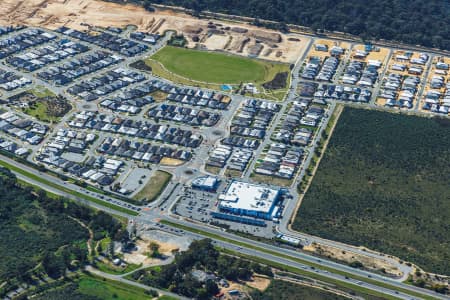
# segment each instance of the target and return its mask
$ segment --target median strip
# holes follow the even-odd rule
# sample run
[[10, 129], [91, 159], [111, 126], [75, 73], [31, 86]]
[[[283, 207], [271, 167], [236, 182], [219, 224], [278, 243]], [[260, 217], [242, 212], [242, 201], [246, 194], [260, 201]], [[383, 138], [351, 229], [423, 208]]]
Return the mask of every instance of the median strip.
[[[163, 224], [178, 228], [183, 230], [199, 234], [207, 237], [236, 245], [266, 253], [271, 255], [290, 260], [312, 267], [338, 274], [356, 280], [361, 281], [407, 294], [416, 297], [424, 299], [439, 299], [434, 297], [425, 295], [389, 284], [370, 279], [343, 271], [337, 270], [298, 258], [285, 254], [280, 253], [247, 243], [246, 242], [236, 241], [219, 235], [176, 223], [166, 220], [159, 221]], [[322, 281], [333, 281], [336, 285], [337, 283], [327, 277], [316, 274], [313, 275], [320, 276]], [[307, 274], [311, 274], [311, 272], [304, 271], [297, 269]], [[359, 287], [357, 284], [347, 283], [350, 285]], [[339, 282], [340, 286], [341, 282]]]
[[54, 188], [71, 195], [75, 197], [81, 198], [86, 200], [111, 209], [124, 213], [134, 216], [138, 216], [138, 213], [134, 211], [112, 204], [98, 199], [94, 197], [81, 193], [47, 180], [43, 178], [22, 169], [16, 166], [10, 164], [4, 161], [0, 161], [0, 165], [24, 176], [46, 185], [50, 187]]

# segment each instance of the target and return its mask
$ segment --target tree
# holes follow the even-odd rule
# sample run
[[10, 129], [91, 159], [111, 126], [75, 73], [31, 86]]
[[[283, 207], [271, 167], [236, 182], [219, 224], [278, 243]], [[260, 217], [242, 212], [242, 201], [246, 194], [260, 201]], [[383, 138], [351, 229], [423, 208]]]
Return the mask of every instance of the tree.
[[130, 239], [130, 235], [126, 229], [118, 229], [114, 236], [114, 240], [117, 241], [124, 243], [127, 243]]
[[57, 256], [53, 253], [51, 252], [47, 252], [44, 256], [42, 263], [42, 265], [46, 273], [51, 277], [57, 279], [55, 278], [60, 278], [64, 273], [66, 267], [63, 260], [61, 256]]
[[240, 268], [238, 271], [238, 278], [243, 280], [247, 280], [251, 277], [252, 273], [251, 270], [244, 268]]
[[115, 249], [114, 245], [114, 241], [111, 241], [108, 245], [108, 254], [110, 258], [113, 258], [114, 256], [114, 249]]
[[101, 253], [103, 251], [101, 243], [98, 243], [97, 248], [98, 253]]
[[162, 255], [159, 252], [159, 248], [160, 248], [159, 244], [153, 241], [149, 244], [148, 248], [150, 252], [150, 256], [154, 258], [159, 257]]
[[218, 294], [220, 290], [217, 285], [213, 280], [207, 280], [205, 283], [205, 289], [208, 295], [214, 295]]

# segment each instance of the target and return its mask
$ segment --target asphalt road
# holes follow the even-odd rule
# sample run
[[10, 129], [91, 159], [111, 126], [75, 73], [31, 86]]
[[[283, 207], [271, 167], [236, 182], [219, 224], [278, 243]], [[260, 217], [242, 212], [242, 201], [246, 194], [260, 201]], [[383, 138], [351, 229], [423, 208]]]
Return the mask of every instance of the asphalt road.
[[[352, 274], [365, 277], [371, 276], [371, 279], [383, 283], [388, 283], [396, 287], [400, 287], [408, 290], [443, 299], [450, 299], [450, 297], [437, 294], [431, 291], [404, 284], [388, 278], [361, 270], [352, 268], [323, 259], [319, 259], [303, 253], [258, 242], [205, 226], [198, 225], [193, 223], [158, 214], [158, 209], [146, 211], [138, 217], [134, 217], [76, 197], [48, 186], [22, 175], [17, 174], [18, 178], [27, 182], [38, 186], [49, 191], [104, 211], [132, 219], [146, 224], [153, 225], [160, 219], [166, 219], [176, 223], [188, 226], [192, 228], [197, 229], [216, 234], [228, 238], [232, 240], [246, 243], [279, 253], [297, 258], [340, 271], [344, 271]], [[232, 250], [259, 257], [263, 257], [272, 261], [301, 268], [312, 273], [318, 273], [326, 277], [349, 283], [361, 285], [367, 288], [392, 295], [404, 299], [415, 299], [415, 298], [386, 288], [364, 282], [360, 283], [352, 279], [346, 279], [344, 276], [328, 272], [317, 268], [313, 270], [301, 264], [291, 260], [249, 248], [236, 245], [216, 240], [217, 245]], [[0, 155], [0, 160], [3, 160], [25, 169], [38, 176], [39, 172], [14, 161], [9, 160]], [[204, 238], [204, 236], [187, 232], [183, 234], [191, 235], [196, 238]], [[54, 182], [61, 185], [57, 178]], [[63, 185], [70, 188], [72, 186]]]
[[[283, 248], [249, 239], [206, 226], [199, 225], [194, 223], [166, 216], [158, 217], [169, 221], [218, 235], [224, 238], [228, 238], [237, 242], [241, 242], [279, 253], [284, 255], [288, 255], [294, 258], [301, 259], [311, 263], [318, 264], [324, 267], [331, 268], [340, 271], [367, 278], [383, 283], [387, 283], [393, 286], [435, 297], [445, 299], [450, 299], [450, 298], [437, 293], [410, 285], [405, 284], [394, 279], [369, 272], [364, 270], [356, 269], [328, 260], [312, 256], [305, 253]], [[216, 240], [218, 245], [224, 245], [226, 249], [237, 250], [243, 253], [258, 257], [262, 257], [291, 266], [296, 266], [305, 267], [297, 262], [256, 250], [231, 244]], [[359, 280], [346, 279], [345, 276], [329, 273], [319, 269], [321, 275], [327, 274], [327, 277], [339, 279], [351, 283], [357, 282]], [[386, 289], [375, 285], [371, 285], [364, 282], [362, 285], [365, 287], [371, 286], [373, 290], [382, 291]], [[141, 216], [136, 219], [142, 222], [149, 222], [148, 218], [143, 220]], [[204, 236], [193, 234], [193, 235], [199, 238]], [[405, 299], [414, 299], [410, 295]], [[311, 272], [317, 273], [317, 269]], [[394, 294], [397, 295], [394, 291], [390, 291]]]
[[130, 280], [126, 279], [122, 276], [114, 275], [99, 271], [99, 270], [89, 266], [85, 268], [89, 272], [98, 276], [115, 281], [116, 281], [135, 287], [146, 290], [153, 290], [157, 291], [160, 295], [165, 295], [176, 298], [177, 299], [187, 300], [191, 298], [189, 298], [173, 293], [167, 291], [152, 287]]
[[[101, 210], [128, 218], [133, 218], [141, 222], [152, 224], [158, 219], [162, 218], [188, 226], [224, 236], [236, 241], [244, 242], [287, 255], [339, 271], [343, 271], [359, 276], [368, 277], [381, 283], [386, 282], [392, 285], [427, 295], [446, 299], [450, 299], [434, 292], [401, 283], [411, 269], [394, 261], [390, 262], [396, 264], [405, 274], [402, 278], [392, 279], [322, 259], [319, 260], [315, 257], [302, 253], [250, 240], [203, 225], [199, 225], [173, 218], [167, 215], [169, 209], [175, 202], [181, 185], [177, 185], [173, 182], [187, 182], [200, 175], [197, 171], [201, 169], [211, 145], [217, 142], [220, 137], [214, 137], [211, 133], [214, 128], [206, 129], [202, 128], [201, 132], [206, 135], [205, 144], [195, 150], [195, 156], [191, 162], [176, 168], [164, 168], [174, 173], [174, 178], [159, 200], [149, 206], [154, 209], [142, 212], [141, 216], [135, 218], [129, 215], [77, 197], [53, 187], [44, 184], [20, 174], [16, 174], [18, 178], [54, 193], [83, 203]], [[361, 285], [367, 288], [383, 292], [404, 299], [413, 299], [412, 297], [402, 294], [398, 294], [394, 291], [366, 283], [358, 283], [351, 279], [347, 279], [343, 276], [318, 269], [312, 270], [305, 266], [291, 260], [251, 249], [216, 240], [217, 244], [225, 248], [268, 259], [277, 262], [298, 267], [312, 273], [319, 273], [324, 276], [338, 280]], [[111, 198], [124, 208], [128, 204], [120, 200], [87, 191], [80, 187], [63, 181], [47, 174], [43, 173], [4, 157], [0, 157], [0, 159], [26, 170], [31, 173], [42, 177], [51, 182], [103, 201], [107, 198]], [[279, 230], [288, 235], [336, 247], [343, 250], [384, 259], [387, 259], [385, 255], [363, 251], [355, 247], [295, 232], [290, 232], [287, 227], [288, 216], [284, 217]], [[291, 87], [279, 113], [275, 117], [267, 133], [268, 137], [272, 134], [287, 105], [297, 97], [296, 90], [299, 81], [298, 72], [305, 57], [314, 40], [312, 39], [303, 56], [299, 58], [292, 72], [292, 78]], [[297, 199], [296, 185], [301, 179], [312, 157], [313, 152], [334, 108], [334, 101], [328, 112], [328, 117], [323, 120], [310, 148], [308, 150], [308, 155], [297, 179], [290, 189], [292, 195]], [[127, 67], [131, 62], [150, 55], [164, 45], [168, 38], [167, 35], [155, 46], [143, 54], [133, 58], [126, 58], [124, 62], [88, 75], [81, 79], [87, 80], [110, 69], [121, 67]], [[56, 88], [30, 74], [25, 74], [3, 64], [2, 68], [19, 73], [33, 80], [37, 84], [47, 87], [66, 96], [71, 100], [76, 100], [65, 92], [65, 88]], [[225, 112], [220, 125], [221, 129], [225, 129], [239, 104], [246, 97], [231, 95], [233, 99], [231, 108]], [[295, 206], [295, 200], [290, 200], [285, 208], [286, 213], [292, 213]], [[271, 139], [267, 138], [255, 153], [255, 157], [259, 157], [261, 150]], [[243, 177], [248, 179], [256, 161], [254, 160]], [[63, 125], [69, 116], [68, 114], [53, 130]], [[163, 211], [157, 208], [164, 200]], [[185, 170], [194, 170], [192, 175], [187, 174]], [[204, 237], [189, 233], [184, 233], [200, 238]], [[147, 78], [152, 79], [157, 77], [147, 74]], [[94, 50], [97, 49], [92, 45], [88, 45]], [[78, 106], [83, 103], [75, 101]], [[376, 107], [370, 103], [368, 107]], [[163, 79], [157, 79], [168, 82]]]

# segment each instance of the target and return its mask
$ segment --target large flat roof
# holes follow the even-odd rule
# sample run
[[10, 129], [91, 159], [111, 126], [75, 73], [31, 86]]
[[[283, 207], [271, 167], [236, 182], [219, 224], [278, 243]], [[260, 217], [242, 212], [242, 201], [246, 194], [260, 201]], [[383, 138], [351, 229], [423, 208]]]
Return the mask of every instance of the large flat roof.
[[237, 181], [233, 181], [229, 186], [227, 190], [219, 196], [220, 206], [228, 208], [249, 210], [250, 211], [256, 211], [265, 213], [269, 213], [276, 201], [279, 190], [255, 184]]

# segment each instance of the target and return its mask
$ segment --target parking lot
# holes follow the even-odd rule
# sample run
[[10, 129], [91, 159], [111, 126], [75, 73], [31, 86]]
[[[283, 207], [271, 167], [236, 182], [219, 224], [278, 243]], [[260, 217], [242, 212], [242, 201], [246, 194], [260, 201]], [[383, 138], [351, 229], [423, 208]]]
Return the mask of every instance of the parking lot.
[[[55, 31], [33, 28], [0, 27], [0, 87], [5, 105], [16, 95], [37, 87], [48, 90], [70, 102], [71, 108], [55, 121], [44, 123], [26, 115], [19, 106], [5, 106], [0, 113], [0, 149], [42, 164], [56, 172], [82, 182], [127, 196], [137, 193], [148, 181], [155, 169], [173, 174], [173, 179], [164, 193], [164, 199], [169, 199], [162, 209], [168, 208], [175, 201], [169, 192], [178, 184], [186, 185], [176, 205], [176, 212], [187, 218], [265, 237], [273, 237], [273, 227], [283, 214], [285, 195], [277, 206], [273, 216], [261, 218], [218, 212], [218, 196], [233, 178], [248, 183], [262, 184], [261, 189], [285, 187], [295, 189], [299, 174], [305, 171], [308, 156], [313, 153], [319, 137], [318, 132], [328, 120], [335, 101], [372, 106], [375, 99], [377, 105], [398, 108], [415, 109], [422, 94], [421, 110], [448, 115], [450, 104], [449, 72], [450, 58], [359, 44], [354, 44], [318, 38], [314, 40], [309, 51], [294, 69], [293, 82], [300, 81], [283, 103], [197, 87], [178, 85], [153, 76], [151, 72], [135, 69], [132, 64], [146, 57], [164, 45], [164, 37], [143, 32], [134, 32], [118, 28], [90, 29], [84, 32], [63, 27]], [[189, 188], [189, 183], [194, 177], [214, 173], [222, 182], [216, 193]], [[117, 201], [102, 195], [108, 202]]]
[[211, 212], [218, 212], [218, 195], [230, 181], [221, 182], [221, 184], [216, 193], [207, 192], [195, 189], [189, 187], [185, 187], [174, 207], [173, 212], [190, 219], [240, 232], [247, 233], [263, 237], [273, 237], [273, 228], [276, 224], [271, 221], [267, 221], [267, 226], [265, 227], [257, 226], [214, 218], [211, 214]]

